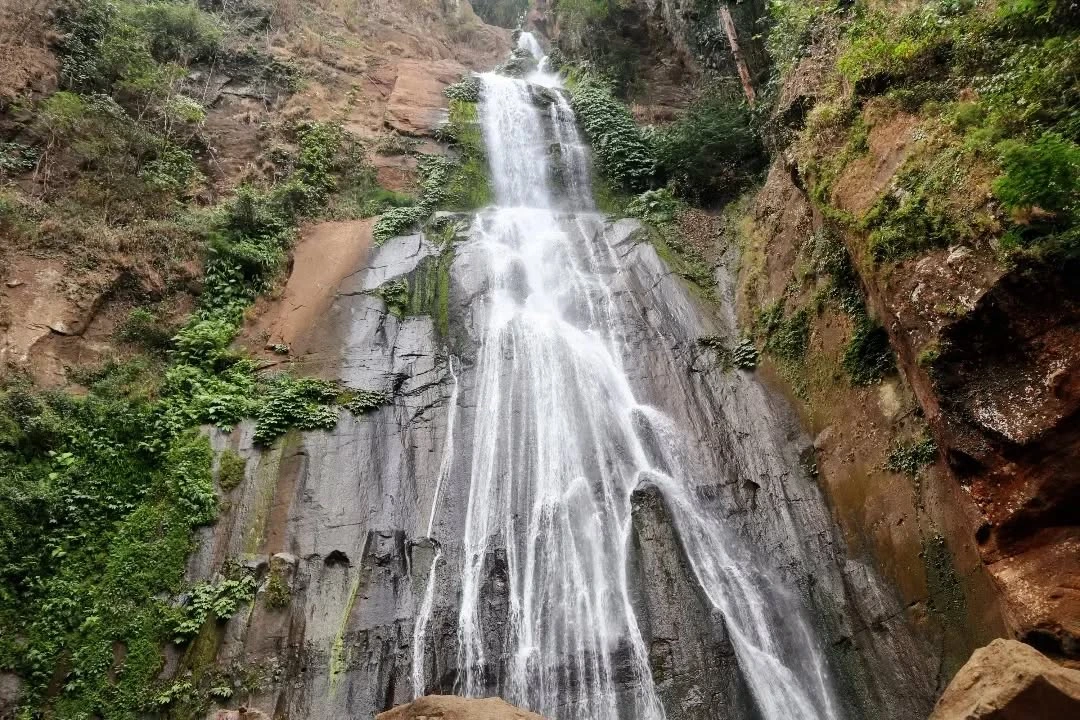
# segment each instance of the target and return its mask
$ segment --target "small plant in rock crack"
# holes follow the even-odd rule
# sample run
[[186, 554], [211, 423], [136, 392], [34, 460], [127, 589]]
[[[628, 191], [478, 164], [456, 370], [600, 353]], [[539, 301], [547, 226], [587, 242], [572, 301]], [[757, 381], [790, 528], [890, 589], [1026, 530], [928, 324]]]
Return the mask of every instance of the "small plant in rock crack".
[[716, 335], [710, 335], [699, 338], [697, 342], [701, 346], [715, 352], [720, 365], [725, 371], [734, 368], [745, 370], [752, 370], [757, 366], [759, 358], [758, 352], [751, 338], [745, 337], [733, 348], [729, 348], [723, 337]]
[[384, 405], [388, 404], [389, 399], [384, 393], [368, 390], [360, 390], [356, 391], [347, 391], [341, 405], [348, 411], [355, 416], [360, 416], [368, 412], [375, 410]]
[[744, 370], [753, 370], [757, 365], [759, 361], [759, 354], [752, 339], [748, 337], [744, 337], [731, 351], [731, 363], [736, 368]]
[[727, 345], [723, 337], [719, 335], [709, 335], [698, 338], [697, 343], [700, 346], [714, 352], [721, 367], [725, 369], [729, 368], [731, 364], [730, 350]]
[[256, 581], [250, 572], [242, 571], [236, 577], [224, 579], [216, 583], [201, 583], [192, 590], [190, 601], [185, 607], [183, 615], [174, 628], [174, 641], [181, 644], [196, 635], [208, 619], [212, 617], [220, 621], [229, 619], [244, 603], [249, 602], [254, 596]]
[[398, 278], [377, 287], [370, 292], [384, 301], [387, 307], [388, 311], [398, 317], [402, 317], [409, 304], [409, 282], [403, 278]]
[[893, 472], [904, 473], [912, 477], [916, 476], [921, 468], [933, 464], [937, 458], [938, 448], [932, 438], [925, 436], [917, 440], [908, 442], [897, 441], [887, 458], [885, 464], [885, 468]]
[[265, 601], [267, 606], [273, 609], [282, 609], [288, 606], [291, 600], [291, 591], [285, 576], [286, 569], [285, 564], [275, 560], [271, 562], [271, 568], [265, 593]]
[[255, 412], [256, 424], [254, 439], [257, 444], [267, 445], [292, 427], [302, 430], [332, 429], [336, 424], [338, 416], [336, 401], [340, 391], [338, 386], [332, 382], [311, 377], [297, 378], [287, 375], [280, 375], [272, 380], [267, 388], [263, 401]]

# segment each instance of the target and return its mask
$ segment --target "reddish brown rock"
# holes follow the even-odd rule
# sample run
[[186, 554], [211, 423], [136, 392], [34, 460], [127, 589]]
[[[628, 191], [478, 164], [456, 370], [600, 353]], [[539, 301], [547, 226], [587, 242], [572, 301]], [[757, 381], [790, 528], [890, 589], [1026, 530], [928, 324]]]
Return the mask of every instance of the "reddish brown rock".
[[430, 135], [445, 119], [447, 100], [443, 93], [445, 86], [460, 81], [467, 68], [452, 60], [427, 61], [410, 60], [399, 62], [398, 75], [386, 109], [385, 124], [390, 128], [405, 135], [416, 136]]
[[244, 707], [233, 710], [217, 710], [213, 716], [213, 720], [270, 720], [270, 716], [261, 711]]
[[1056, 664], [1030, 646], [1011, 640], [999, 639], [976, 651], [951, 682], [932, 713], [930, 720], [1063, 720], [1080, 716], [1080, 671], [1067, 669]]
[[540, 715], [517, 708], [498, 698], [470, 699], [446, 695], [434, 695], [424, 697], [406, 705], [402, 705], [378, 715], [376, 720], [433, 720], [437, 718], [443, 720], [544, 720]]

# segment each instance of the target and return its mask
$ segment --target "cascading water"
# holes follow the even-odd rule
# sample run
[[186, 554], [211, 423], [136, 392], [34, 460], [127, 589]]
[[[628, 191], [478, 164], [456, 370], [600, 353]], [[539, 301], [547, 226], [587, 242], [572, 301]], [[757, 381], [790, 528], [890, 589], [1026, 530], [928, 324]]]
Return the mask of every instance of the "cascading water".
[[[661, 492], [700, 590], [722, 619], [759, 714], [769, 720], [839, 717], [825, 663], [802, 608], [695, 493], [704, 471], [717, 463], [692, 442], [694, 430], [637, 399], [624, 329], [640, 321], [634, 301], [614, 279], [622, 272], [623, 256], [600, 231], [605, 220], [593, 210], [587, 154], [556, 76], [542, 71], [527, 79], [482, 74], [481, 118], [497, 205], [478, 214], [464, 251], [482, 268], [484, 290], [475, 315], [482, 325], [471, 390], [475, 404], [468, 457], [453, 457], [454, 431], [449, 431], [439, 483], [450, 474], [449, 464], [466, 462], [469, 485], [461, 553], [460, 605], [457, 622], [457, 691], [480, 696], [495, 688], [511, 701], [557, 719], [642, 720], [666, 717], [638, 616], [631, 576], [632, 493], [651, 484]], [[508, 610], [500, 648], [486, 641], [484, 620], [487, 568], [495, 552], [505, 552]], [[423, 692], [425, 637], [440, 551], [437, 544], [414, 632], [413, 685], [416, 694]], [[540, 58], [537, 39], [524, 32], [518, 44]], [[450, 428], [456, 411], [458, 376], [454, 375]], [[432, 535], [439, 500], [435, 497], [427, 532]]]

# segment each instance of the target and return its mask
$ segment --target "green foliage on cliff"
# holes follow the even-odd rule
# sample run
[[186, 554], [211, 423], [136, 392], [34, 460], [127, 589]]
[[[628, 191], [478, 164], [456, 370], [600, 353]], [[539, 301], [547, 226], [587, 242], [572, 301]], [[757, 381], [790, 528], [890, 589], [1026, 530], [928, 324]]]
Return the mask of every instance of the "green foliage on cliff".
[[449, 210], [474, 210], [492, 202], [493, 195], [483, 136], [479, 120], [477, 103], [454, 98], [450, 103], [448, 128], [455, 148], [459, 154], [458, 162], [446, 191], [446, 196], [440, 205]]
[[1035, 207], [1054, 213], [1080, 214], [1080, 159], [1080, 146], [1056, 133], [1046, 132], [1030, 143], [1016, 140], [1006, 140], [999, 144], [1003, 174], [993, 185], [994, 191], [1006, 207], [1015, 210], [1026, 210]]
[[599, 169], [614, 186], [629, 192], [639, 192], [648, 188], [653, 181], [657, 164], [655, 150], [635, 123], [627, 107], [613, 96], [610, 85], [591, 73], [579, 71], [571, 74], [569, 84], [573, 108], [592, 145], [595, 159]]
[[897, 441], [887, 457], [885, 465], [886, 469], [899, 473], [903, 473], [913, 477], [924, 467], [929, 465], [936, 461], [938, 448], [929, 436], [910, 441]]
[[760, 174], [766, 162], [766, 157], [750, 111], [741, 97], [728, 92], [713, 91], [693, 103], [679, 119], [655, 132], [654, 139], [660, 173], [678, 194], [694, 202], [704, 204], [737, 196]]
[[[36, 708], [48, 700], [56, 716], [134, 718], [147, 709], [161, 664], [160, 643], [172, 635], [186, 611], [170, 602], [182, 586], [183, 571], [194, 528], [213, 520], [217, 507], [210, 470], [211, 453], [206, 438], [188, 432], [174, 436], [160, 451], [148, 447], [147, 428], [153, 427], [153, 402], [147, 399], [118, 397], [101, 384], [82, 399], [56, 394], [38, 395], [15, 386], [0, 394], [4, 426], [0, 438], [0, 558], [0, 627], [0, 668], [19, 673], [27, 682], [24, 708]], [[125, 654], [115, 654], [118, 643]]]
[[[789, 71], [816, 38], [820, 48], [839, 45], [835, 67], [824, 66], [825, 88], [842, 81], [855, 89], [851, 99], [839, 95], [833, 104], [848, 105], [826, 122], [818, 107], [812, 112], [800, 143], [816, 201], [829, 211], [831, 184], [860, 153], [836, 153], [836, 137], [867, 117], [866, 107], [910, 113], [918, 119], [917, 140], [923, 140], [861, 224], [869, 233], [871, 255], [881, 264], [896, 261], [933, 249], [996, 235], [1005, 251], [1080, 253], [1080, 40], [1080, 29], [1074, 5], [1041, 0], [992, 3], [957, 0], [924, 1], [901, 11], [862, 1], [849, 5], [778, 0], [770, 4], [772, 19], [768, 46], [780, 71]], [[975, 184], [989, 172], [997, 177], [988, 185], [999, 204], [979, 207], [975, 198], [986, 192]]]
[[335, 402], [341, 390], [335, 383], [316, 378], [304, 377], [298, 378], [284, 374], [272, 379], [265, 387], [264, 393], [254, 413], [256, 424], [254, 439], [258, 444], [268, 444], [291, 428], [306, 430], [332, 429], [337, 423], [338, 414]]
[[482, 132], [479, 123], [477, 103], [463, 99], [471, 95], [466, 91], [456, 92], [451, 100], [448, 123], [440, 132], [440, 138], [451, 145], [457, 156], [419, 155], [418, 169], [421, 180], [420, 197], [416, 205], [391, 209], [381, 216], [373, 228], [373, 241], [377, 246], [393, 237], [405, 234], [417, 228], [432, 216], [436, 210], [474, 210], [490, 203], [493, 197]]
[[[15, 672], [27, 682], [23, 705], [28, 713], [47, 706], [56, 717], [136, 718], [161, 709], [176, 693], [161, 692], [162, 644], [193, 637], [205, 621], [224, 619], [250, 597], [251, 579], [239, 576], [184, 594], [184, 568], [195, 528], [213, 521], [218, 511], [209, 443], [195, 428], [207, 422], [228, 430], [243, 418], [256, 415], [258, 440], [268, 441], [288, 427], [328, 427], [344, 397], [310, 380], [259, 380], [255, 363], [231, 348], [247, 306], [277, 278], [299, 221], [322, 211], [335, 188], [343, 133], [334, 125], [302, 122], [291, 130], [298, 150], [286, 177], [270, 187], [243, 186], [232, 202], [202, 216], [198, 229], [208, 248], [203, 288], [195, 314], [169, 339], [156, 330], [153, 312], [134, 312], [122, 330], [129, 339], [151, 344], [156, 355], [79, 376], [89, 391], [84, 397], [38, 391], [12, 380], [0, 393], [0, 670]], [[100, 112], [122, 112], [111, 98], [57, 93], [45, 106], [41, 121], [60, 134]], [[231, 460], [223, 456], [220, 479], [223, 489], [238, 480]]]
[[69, 87], [80, 90], [109, 92], [115, 88], [138, 95], [150, 95], [168, 90], [182, 72], [182, 66], [197, 58], [210, 56], [217, 50], [222, 38], [222, 28], [215, 18], [199, 9], [195, 3], [178, 1], [139, 2], [135, 0], [77, 0], [64, 6], [59, 25], [66, 32], [61, 44], [62, 60], [62, 78]]
[[761, 312], [756, 320], [756, 329], [764, 337], [764, 351], [782, 363], [794, 366], [802, 362], [806, 354], [810, 337], [810, 314], [806, 308], [799, 308], [789, 314], [785, 313], [784, 304], [781, 300]]
[[895, 358], [891, 348], [887, 331], [881, 325], [870, 320], [868, 316], [863, 314], [856, 319], [854, 332], [845, 347], [842, 360], [842, 366], [854, 385], [869, 385], [875, 383], [895, 369]]

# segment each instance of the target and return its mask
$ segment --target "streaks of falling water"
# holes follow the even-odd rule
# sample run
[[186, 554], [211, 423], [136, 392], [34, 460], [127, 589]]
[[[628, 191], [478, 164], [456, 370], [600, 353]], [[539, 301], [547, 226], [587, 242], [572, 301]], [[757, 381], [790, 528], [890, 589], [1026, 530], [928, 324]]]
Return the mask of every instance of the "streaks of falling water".
[[[566, 210], [591, 206], [584, 152], [565, 99], [542, 113], [528, 81], [484, 74], [481, 116], [498, 206], [479, 215], [470, 240], [484, 254], [488, 284], [485, 325], [475, 369], [475, 406], [458, 625], [459, 688], [467, 695], [485, 695], [493, 685], [512, 701], [556, 718], [647, 720], [665, 717], [650, 670], [648, 652], [631, 600], [627, 573], [631, 526], [631, 493], [644, 481], [661, 489], [693, 571], [708, 599], [724, 616], [742, 672], [762, 715], [770, 720], [838, 718], [824, 662], [801, 609], [692, 496], [693, 452], [669, 417], [637, 401], [624, 368], [620, 310], [608, 282], [622, 262], [603, 236], [580, 232], [586, 213]], [[510, 612], [498, 649], [485, 642], [482, 595], [493, 552], [505, 549]], [[560, 145], [557, 157], [571, 174], [570, 197], [556, 201], [550, 182], [548, 143]], [[558, 84], [545, 74], [544, 84]]]
[[452, 389], [448, 404], [449, 410], [443, 452], [432, 500], [426, 536], [433, 541], [434, 551], [429, 570], [423, 598], [418, 612], [413, 634], [412, 683], [414, 697], [420, 697], [424, 691], [424, 667], [426, 633], [433, 607], [435, 583], [437, 571], [442, 555], [441, 547], [432, 537], [442, 487], [453, 465], [454, 455], [454, 437], [460, 388], [453, 355], [448, 360], [448, 367], [452, 380]]
[[544, 56], [544, 52], [542, 47], [537, 39], [532, 33], [526, 32], [521, 32], [518, 38], [517, 47], [527, 51], [538, 61], [542, 60]]

